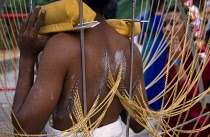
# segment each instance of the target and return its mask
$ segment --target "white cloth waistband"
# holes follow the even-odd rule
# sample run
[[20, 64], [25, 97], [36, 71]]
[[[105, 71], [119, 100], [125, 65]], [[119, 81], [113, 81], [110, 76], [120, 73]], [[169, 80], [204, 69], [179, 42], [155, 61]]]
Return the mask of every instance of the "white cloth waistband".
[[[93, 131], [92, 135], [94, 136], [92, 137], [123, 137], [122, 134], [123, 130], [121, 117], [118, 117], [117, 121], [114, 122], [107, 125], [101, 127], [94, 130]], [[66, 136], [68, 137], [72, 137], [76, 135], [68, 135], [68, 132], [63, 132], [59, 130], [54, 129], [48, 122], [45, 127], [45, 132], [48, 134], [53, 134], [51, 135], [46, 136], [49, 137], [55, 137], [53, 136], [60, 137]], [[77, 136], [79, 137], [83, 137], [84, 135], [82, 133], [78, 133]], [[54, 134], [51, 133], [56, 133]]]

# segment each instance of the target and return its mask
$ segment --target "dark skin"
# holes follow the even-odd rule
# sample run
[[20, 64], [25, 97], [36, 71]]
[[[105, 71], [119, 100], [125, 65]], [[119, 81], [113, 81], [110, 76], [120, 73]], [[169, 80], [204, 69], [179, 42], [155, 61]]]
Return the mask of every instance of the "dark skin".
[[[45, 45], [43, 41], [41, 45], [38, 36], [38, 32], [44, 20], [45, 14], [44, 11], [38, 19], [37, 16], [40, 9], [38, 6], [25, 20], [20, 31], [19, 39], [20, 57], [19, 74], [16, 92], [14, 100], [13, 108], [15, 115], [25, 132], [29, 134], [38, 134], [42, 131], [50, 116], [53, 114], [53, 128], [60, 130], [64, 130], [68, 129], [73, 125], [69, 117], [69, 105], [71, 101], [73, 93], [73, 89], [76, 82], [81, 101], [82, 103], [82, 88], [81, 61], [80, 38], [80, 33], [78, 32], [60, 33], [56, 34], [49, 39]], [[97, 14], [96, 20], [98, 20], [101, 24], [92, 29], [85, 30], [85, 45], [86, 67], [87, 93], [87, 108], [89, 110], [101, 90], [100, 100], [101, 102], [110, 90], [107, 86], [107, 82], [105, 78], [107, 73], [107, 65], [104, 60], [108, 58], [114, 78], [116, 79], [119, 66], [119, 62], [123, 59], [126, 64], [125, 68], [124, 77], [121, 81], [128, 91], [129, 87], [130, 69], [130, 49], [129, 51], [130, 42], [128, 38], [119, 34], [107, 24], [102, 15]], [[99, 127], [115, 122], [124, 109], [117, 96], [115, 97]], [[134, 49], [134, 54], [133, 83], [142, 84], [144, 98], [142, 99], [138, 93], [139, 100], [145, 99], [147, 103], [143, 82], [142, 65], [140, 54], [136, 46]], [[35, 82], [33, 82], [34, 76], [34, 67], [37, 56], [42, 51], [42, 52], [39, 64], [39, 68]], [[132, 120], [130, 127], [136, 132], [141, 132], [144, 128]], [[24, 133], [12, 116], [14, 125], [17, 133]], [[100, 112], [90, 120], [93, 122], [102, 114]], [[118, 53], [123, 53], [123, 58], [117, 61]]]

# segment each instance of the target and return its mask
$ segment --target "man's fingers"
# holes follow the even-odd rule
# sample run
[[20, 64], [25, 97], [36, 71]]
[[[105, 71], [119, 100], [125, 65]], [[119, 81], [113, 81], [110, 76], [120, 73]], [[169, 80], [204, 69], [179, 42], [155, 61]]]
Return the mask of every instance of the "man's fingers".
[[40, 6], [36, 6], [36, 7], [32, 13], [32, 14], [28, 23], [27, 30], [32, 30], [36, 22], [38, 15], [38, 14], [40, 10]]
[[20, 35], [23, 34], [27, 27], [28, 23], [28, 22], [31, 16], [31, 12], [24, 20], [20, 29], [19, 33]]
[[37, 34], [38, 34], [39, 31], [41, 27], [42, 26], [45, 19], [46, 11], [44, 10], [42, 10], [38, 19], [34, 27], [34, 33]]
[[39, 47], [40, 45], [43, 49], [44, 47], [45, 46], [47, 42], [50, 37], [49, 35], [46, 36], [42, 35], [38, 35], [39, 45]]

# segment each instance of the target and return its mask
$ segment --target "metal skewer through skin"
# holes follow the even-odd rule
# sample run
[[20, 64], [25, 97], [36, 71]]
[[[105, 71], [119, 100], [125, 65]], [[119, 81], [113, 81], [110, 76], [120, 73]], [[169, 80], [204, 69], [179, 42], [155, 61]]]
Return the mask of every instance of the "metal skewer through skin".
[[[85, 55], [84, 40], [84, 31], [83, 27], [80, 31], [80, 39], [81, 53], [82, 73], [82, 86], [83, 98], [83, 102], [84, 116], [88, 115], [87, 114], [87, 99], [86, 84], [86, 72], [85, 59]], [[80, 0], [79, 4], [80, 6], [80, 23], [81, 27], [82, 27], [84, 23], [83, 16], [83, 0]]]
[[101, 23], [97, 21], [88, 22], [84, 23], [83, 6], [83, 0], [80, 0], [79, 3], [80, 11], [79, 9], [80, 19], [80, 24], [79, 24], [75, 26], [74, 25], [74, 30], [80, 30], [80, 40], [81, 54], [81, 58], [82, 74], [82, 86], [83, 98], [83, 102], [84, 116], [88, 115], [87, 114], [87, 99], [86, 82], [86, 68], [85, 63], [86, 65], [85, 58], [85, 49], [84, 44], [85, 46], [84, 41], [84, 29], [91, 28], [92, 28], [98, 25], [99, 24]]
[[[136, 0], [133, 0], [132, 3], [132, 23], [131, 21], [132, 25], [132, 32], [131, 39], [130, 54], [131, 59], [130, 57], [130, 64], [131, 62], [130, 67], [130, 82], [129, 93], [130, 99], [132, 96], [132, 91], [133, 75], [133, 54], [134, 40], [134, 36], [135, 24], [134, 26], [135, 20], [135, 14], [136, 4]], [[129, 133], [130, 121], [130, 115], [131, 114], [127, 113], [126, 128], [126, 137], [129, 137]]]
[[210, 111], [202, 115], [192, 119], [184, 123], [170, 129], [164, 132], [163, 132], [159, 134], [162, 135], [168, 132], [170, 132], [174, 130], [175, 129], [177, 129], [181, 127], [191, 123], [199, 119], [200, 118], [210, 115]]

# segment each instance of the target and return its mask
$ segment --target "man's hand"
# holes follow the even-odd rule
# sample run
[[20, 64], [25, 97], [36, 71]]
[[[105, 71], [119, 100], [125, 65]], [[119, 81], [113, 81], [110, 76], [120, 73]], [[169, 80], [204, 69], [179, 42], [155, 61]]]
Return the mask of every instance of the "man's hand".
[[22, 26], [20, 30], [19, 37], [18, 46], [19, 44], [20, 53], [21, 57], [31, 58], [32, 57], [37, 57], [37, 56], [43, 49], [49, 37], [45, 36], [40, 36], [38, 33], [45, 19], [46, 11], [44, 10], [42, 10], [39, 17], [38, 16], [40, 9], [41, 9], [40, 6], [37, 6], [33, 12], [27, 16], [27, 17], [23, 22]]

